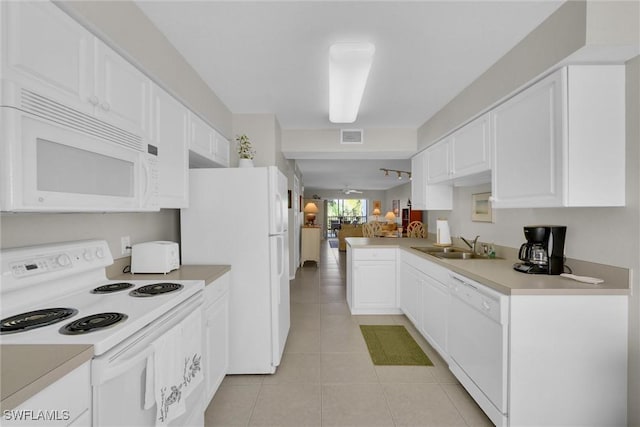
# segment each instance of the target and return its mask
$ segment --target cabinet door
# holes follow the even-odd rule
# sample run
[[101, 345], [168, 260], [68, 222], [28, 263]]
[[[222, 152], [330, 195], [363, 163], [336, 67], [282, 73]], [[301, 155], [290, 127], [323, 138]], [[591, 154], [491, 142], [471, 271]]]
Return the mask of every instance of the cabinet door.
[[306, 260], [314, 261], [319, 264], [320, 258], [320, 227], [302, 227], [302, 235], [301, 266]]
[[95, 113], [99, 118], [142, 137], [149, 137], [151, 85], [150, 79], [114, 51], [99, 40], [95, 38], [95, 91], [97, 98], [97, 103]]
[[208, 159], [213, 159], [214, 147], [214, 132], [204, 121], [194, 114], [190, 113], [189, 116], [190, 129], [189, 142], [189, 150], [190, 150]]
[[426, 152], [427, 184], [433, 184], [445, 181], [451, 179], [450, 172], [450, 138], [439, 142], [428, 148]]
[[7, 50], [2, 53], [2, 71], [6, 79], [17, 83], [38, 93], [75, 109], [89, 114], [93, 114], [93, 106], [89, 101], [93, 95], [93, 36], [51, 2], [2, 2], [3, 30], [2, 36]]
[[207, 391], [205, 406], [210, 402], [225, 376], [228, 368], [229, 362], [228, 350], [229, 348], [229, 298], [228, 293], [226, 293], [205, 310], [205, 336], [206, 356], [207, 360], [205, 373], [206, 377], [206, 393]]
[[161, 208], [177, 208], [188, 207], [188, 164], [187, 135], [188, 111], [184, 106], [160, 88], [153, 86], [153, 119], [152, 140], [158, 149], [159, 193], [158, 201]]
[[420, 330], [430, 343], [440, 354], [443, 358], [447, 359], [447, 345], [446, 341], [447, 329], [447, 319], [449, 308], [449, 304], [450, 294], [447, 286], [432, 278], [425, 275], [422, 284], [422, 304], [423, 310]]
[[424, 275], [416, 269], [405, 263], [402, 263], [401, 272], [400, 288], [399, 292], [400, 300], [399, 304], [401, 309], [404, 313], [419, 330], [422, 322], [422, 279]]
[[487, 113], [461, 128], [452, 135], [450, 139], [451, 163], [451, 174], [453, 178], [456, 178], [491, 170], [490, 113]]
[[225, 167], [229, 167], [230, 151], [230, 142], [219, 133], [215, 132], [214, 139], [214, 161], [220, 165]]
[[563, 122], [566, 98], [563, 93], [566, 78], [564, 70], [560, 70], [535, 84], [491, 111], [493, 134], [493, 147], [492, 192], [494, 207], [547, 207], [562, 206], [562, 177], [561, 172], [562, 158]]
[[[75, 426], [82, 427], [91, 425], [91, 394], [90, 361], [85, 363], [45, 388], [12, 410], [3, 411], [2, 418], [0, 418], [0, 424], [5, 427], [18, 426], [30, 426], [45, 425], [49, 427]], [[53, 411], [58, 410], [58, 417], [50, 421], [43, 418], [35, 418], [35, 415], [42, 411]], [[22, 418], [28, 411], [34, 413], [34, 419]]]
[[411, 171], [412, 175], [411, 186], [411, 192], [412, 208], [422, 210], [426, 209], [426, 152], [421, 152], [412, 157], [411, 162]]
[[396, 297], [396, 261], [354, 261], [353, 269], [353, 290], [354, 306], [356, 309], [379, 308], [397, 308]]

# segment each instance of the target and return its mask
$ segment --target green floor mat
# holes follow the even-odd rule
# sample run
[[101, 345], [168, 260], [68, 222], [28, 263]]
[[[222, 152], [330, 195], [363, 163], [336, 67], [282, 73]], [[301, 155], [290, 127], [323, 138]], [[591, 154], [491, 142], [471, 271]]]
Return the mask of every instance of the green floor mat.
[[432, 366], [433, 364], [404, 327], [400, 325], [360, 325], [361, 330], [365, 340], [374, 365], [417, 365]]

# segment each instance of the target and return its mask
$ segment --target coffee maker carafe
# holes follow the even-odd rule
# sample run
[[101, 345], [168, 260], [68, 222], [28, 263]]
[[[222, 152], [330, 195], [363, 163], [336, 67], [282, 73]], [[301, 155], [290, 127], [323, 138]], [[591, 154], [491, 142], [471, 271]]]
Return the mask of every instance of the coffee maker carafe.
[[527, 241], [520, 248], [519, 255], [519, 259], [525, 262], [513, 264], [516, 271], [532, 274], [541, 274], [558, 275], [564, 272], [564, 245], [567, 226], [554, 226], [544, 225], [542, 226], [524, 226], [524, 234]]

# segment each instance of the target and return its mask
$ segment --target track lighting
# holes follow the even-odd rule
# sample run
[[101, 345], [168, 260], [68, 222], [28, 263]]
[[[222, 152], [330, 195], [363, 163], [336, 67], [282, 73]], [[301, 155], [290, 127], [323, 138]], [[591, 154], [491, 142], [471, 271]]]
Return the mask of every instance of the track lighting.
[[395, 172], [397, 175], [397, 179], [400, 180], [403, 178], [402, 174], [406, 174], [409, 180], [411, 180], [411, 172], [398, 170], [384, 168], [380, 168], [381, 171], [384, 171], [385, 175], [385, 176], [389, 176], [389, 172]]

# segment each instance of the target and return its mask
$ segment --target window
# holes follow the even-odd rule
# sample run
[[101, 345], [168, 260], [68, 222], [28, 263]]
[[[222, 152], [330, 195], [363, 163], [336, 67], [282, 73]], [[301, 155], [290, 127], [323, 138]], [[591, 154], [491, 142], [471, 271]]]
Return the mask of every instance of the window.
[[327, 235], [330, 237], [335, 237], [342, 224], [361, 224], [367, 222], [367, 207], [368, 203], [366, 199], [335, 199], [327, 201]]

